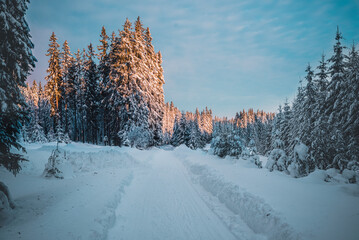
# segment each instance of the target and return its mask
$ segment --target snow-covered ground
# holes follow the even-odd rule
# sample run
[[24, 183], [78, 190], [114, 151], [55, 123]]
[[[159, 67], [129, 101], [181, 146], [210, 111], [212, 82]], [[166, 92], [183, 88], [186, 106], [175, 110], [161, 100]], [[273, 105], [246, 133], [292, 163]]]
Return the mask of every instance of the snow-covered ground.
[[359, 185], [323, 181], [326, 174], [322, 171], [317, 171], [305, 178], [296, 179], [279, 172], [270, 172], [266, 169], [258, 169], [254, 164], [247, 160], [215, 157], [201, 150], [194, 151], [182, 146], [174, 149], [168, 146], [142, 151], [136, 149], [98, 146], [76, 143], [59, 146], [66, 151], [67, 161], [62, 164], [61, 169], [64, 174], [64, 179], [45, 179], [42, 175], [47, 160], [55, 147], [55, 143], [26, 145], [29, 162], [22, 163], [23, 170], [15, 177], [0, 167], [0, 179], [9, 187], [17, 207], [11, 211], [0, 212], [0, 239], [242, 239], [359, 239]]

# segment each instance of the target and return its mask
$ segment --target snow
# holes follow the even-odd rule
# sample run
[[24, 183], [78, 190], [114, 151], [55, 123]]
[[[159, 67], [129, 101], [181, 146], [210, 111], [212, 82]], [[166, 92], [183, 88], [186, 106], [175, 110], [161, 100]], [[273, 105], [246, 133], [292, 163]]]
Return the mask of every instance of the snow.
[[[356, 239], [359, 234], [359, 186], [338, 181], [327, 182], [330, 171], [317, 171], [304, 178], [293, 178], [281, 172], [270, 172], [267, 168], [260, 169], [248, 160], [229, 158], [222, 159], [201, 150], [191, 150], [184, 146], [176, 148], [166, 146], [143, 151], [130, 148], [123, 148], [76, 143], [58, 145], [67, 154], [60, 164], [64, 170], [64, 179], [48, 178], [41, 177], [51, 152], [56, 148], [55, 142], [44, 144], [26, 144], [28, 162], [22, 163], [23, 170], [15, 177], [0, 167], [0, 181], [4, 182], [10, 189], [16, 208], [10, 211], [0, 212], [0, 239]], [[265, 166], [266, 157], [260, 156], [260, 159]]]
[[297, 157], [298, 155], [299, 160], [304, 161], [308, 160], [307, 159], [308, 151], [308, 147], [301, 142], [299, 142], [299, 143], [295, 145], [294, 149], [294, 153]]

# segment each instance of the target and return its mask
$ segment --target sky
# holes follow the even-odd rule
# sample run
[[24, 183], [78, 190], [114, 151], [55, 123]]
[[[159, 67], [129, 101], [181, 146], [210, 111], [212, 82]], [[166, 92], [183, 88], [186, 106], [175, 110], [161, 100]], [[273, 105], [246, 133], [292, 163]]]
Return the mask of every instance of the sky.
[[113, 30], [118, 33], [127, 18], [133, 23], [139, 15], [145, 27], [149, 27], [153, 38], [154, 49], [162, 53], [165, 82], [164, 89], [166, 102], [172, 101], [180, 110], [194, 111], [197, 107], [201, 110], [207, 106], [213, 110], [214, 115], [232, 117], [241, 110], [252, 108], [275, 112], [279, 104], [283, 104], [286, 98], [293, 99], [299, 85], [299, 80], [305, 77], [304, 71], [308, 63], [316, 67], [323, 52], [328, 58], [332, 54], [335, 34], [338, 25], [344, 37], [343, 43], [348, 46], [359, 41], [359, 0], [311, 0], [285, 0], [281, 1], [261, 0], [183, 0], [179, 1], [161, 0], [146, 1], [132, 0], [63, 0], [59, 1], [39, 0], [30, 0], [29, 8], [26, 17], [35, 46], [33, 53], [38, 61], [33, 73], [28, 78], [29, 83], [35, 80], [45, 83], [46, 70], [48, 63], [47, 50], [51, 33], [56, 32], [60, 46], [67, 39], [73, 52], [87, 47], [89, 43], [99, 45], [101, 27], [105, 26], [109, 36]]

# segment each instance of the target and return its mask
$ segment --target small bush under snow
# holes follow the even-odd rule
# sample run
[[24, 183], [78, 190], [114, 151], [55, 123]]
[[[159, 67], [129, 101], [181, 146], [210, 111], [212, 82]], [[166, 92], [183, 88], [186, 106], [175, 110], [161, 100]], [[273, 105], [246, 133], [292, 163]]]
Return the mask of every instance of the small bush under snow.
[[281, 149], [273, 149], [270, 153], [265, 167], [269, 169], [271, 171], [275, 170], [280, 171], [285, 171], [286, 169], [286, 165], [287, 157], [285, 152]]

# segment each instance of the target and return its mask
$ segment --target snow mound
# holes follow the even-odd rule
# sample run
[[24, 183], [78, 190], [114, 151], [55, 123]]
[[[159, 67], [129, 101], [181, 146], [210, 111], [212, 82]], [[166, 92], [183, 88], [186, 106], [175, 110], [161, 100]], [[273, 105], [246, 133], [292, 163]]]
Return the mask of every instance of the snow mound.
[[114, 150], [110, 149], [110, 150], [101, 151], [92, 153], [80, 152], [68, 152], [68, 158], [70, 163], [73, 167], [75, 173], [81, 173], [92, 172], [96, 171], [100, 169], [109, 168], [126, 168], [131, 167], [137, 165], [138, 161], [131, 155], [125, 152], [121, 152]]
[[306, 161], [307, 159], [308, 151], [308, 147], [304, 144], [301, 142], [299, 142], [299, 143], [295, 145], [294, 150], [294, 152], [296, 156], [299, 159], [297, 160]]
[[254, 233], [264, 235], [269, 239], [277, 240], [300, 239], [298, 234], [286, 223], [279, 217], [277, 215], [272, 208], [261, 199], [247, 192], [236, 185], [225, 181], [216, 174], [210, 171], [206, 166], [197, 164], [191, 165], [187, 162], [185, 162], [191, 173], [195, 175], [198, 182], [204, 189], [214, 196], [231, 211], [235, 214], [239, 215], [240, 217]]
[[282, 149], [273, 149], [270, 153], [270, 154], [266, 163], [265, 167], [271, 171], [276, 170], [281, 171], [285, 171], [286, 169], [286, 165], [287, 157], [285, 153]]
[[112, 201], [109, 201], [105, 207], [102, 211], [100, 216], [94, 220], [98, 224], [99, 228], [97, 229], [92, 230], [91, 239], [107, 239], [109, 230], [110, 229], [115, 225], [116, 221], [116, 210], [118, 206], [121, 202], [122, 197], [125, 193], [125, 188], [129, 186], [131, 183], [133, 179], [133, 174], [131, 174], [121, 182]]

